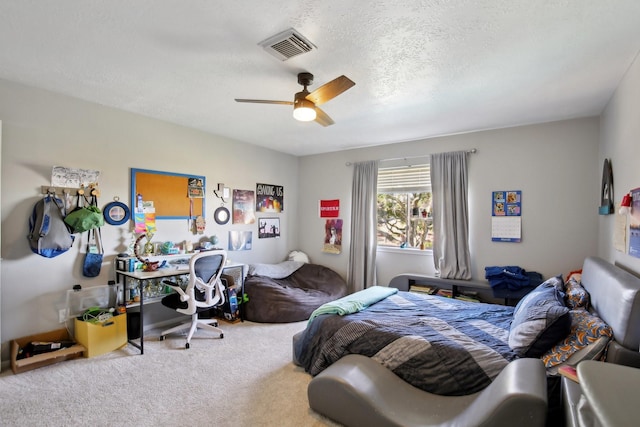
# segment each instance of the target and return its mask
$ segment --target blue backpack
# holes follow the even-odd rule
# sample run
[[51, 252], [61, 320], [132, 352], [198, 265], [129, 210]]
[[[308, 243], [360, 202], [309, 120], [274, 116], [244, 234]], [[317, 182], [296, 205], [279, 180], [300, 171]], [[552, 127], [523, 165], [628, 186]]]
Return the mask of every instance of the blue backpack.
[[66, 210], [63, 201], [54, 195], [49, 194], [37, 202], [34, 207], [29, 220], [29, 235], [27, 236], [32, 252], [48, 258], [53, 258], [69, 250], [73, 243], [74, 237], [69, 231], [64, 221]]

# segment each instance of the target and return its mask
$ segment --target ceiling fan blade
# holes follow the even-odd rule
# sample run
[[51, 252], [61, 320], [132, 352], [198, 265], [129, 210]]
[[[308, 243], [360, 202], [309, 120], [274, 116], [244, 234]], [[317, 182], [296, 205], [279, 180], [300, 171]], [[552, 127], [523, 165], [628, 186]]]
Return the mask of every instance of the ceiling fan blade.
[[315, 122], [316, 122], [325, 127], [329, 126], [335, 123], [325, 112], [316, 106], [315, 111], [316, 109], [316, 117]]
[[317, 106], [321, 105], [334, 98], [355, 85], [355, 83], [344, 75], [343, 75], [321, 86], [305, 97]]
[[293, 105], [293, 101], [287, 101], [267, 100], [247, 99], [235, 99], [236, 102], [253, 103], [272, 104], [289, 105]]

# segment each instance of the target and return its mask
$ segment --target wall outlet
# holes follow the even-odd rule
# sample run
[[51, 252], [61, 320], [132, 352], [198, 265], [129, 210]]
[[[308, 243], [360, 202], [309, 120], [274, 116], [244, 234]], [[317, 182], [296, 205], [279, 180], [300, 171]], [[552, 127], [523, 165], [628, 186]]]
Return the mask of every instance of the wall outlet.
[[59, 312], [59, 323], [64, 323], [67, 319], [67, 310], [65, 309], [60, 309]]

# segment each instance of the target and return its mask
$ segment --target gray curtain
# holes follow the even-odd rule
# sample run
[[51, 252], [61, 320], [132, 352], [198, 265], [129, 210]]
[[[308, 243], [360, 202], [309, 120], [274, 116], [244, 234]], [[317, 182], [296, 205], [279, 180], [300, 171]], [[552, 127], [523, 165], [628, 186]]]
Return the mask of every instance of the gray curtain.
[[349, 261], [347, 281], [350, 293], [355, 292], [376, 284], [376, 270], [377, 228], [377, 191], [378, 161], [354, 163], [352, 190], [351, 228]]
[[469, 249], [468, 202], [467, 190], [468, 186], [467, 175], [467, 152], [440, 153], [431, 155], [430, 164], [432, 192], [432, 201], [434, 232], [433, 257], [436, 272], [439, 272], [441, 278], [461, 279], [467, 280], [471, 279], [471, 266]]

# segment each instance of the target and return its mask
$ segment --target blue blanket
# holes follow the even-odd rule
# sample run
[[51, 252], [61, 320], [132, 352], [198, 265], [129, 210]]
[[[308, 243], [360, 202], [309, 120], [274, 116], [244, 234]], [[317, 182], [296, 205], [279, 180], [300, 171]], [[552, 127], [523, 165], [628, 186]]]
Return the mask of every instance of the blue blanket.
[[309, 321], [310, 324], [315, 317], [324, 314], [333, 314], [344, 315], [358, 312], [383, 299], [398, 292], [398, 288], [392, 288], [380, 286], [373, 286], [330, 302], [324, 304], [312, 312]]
[[517, 357], [508, 345], [509, 328], [513, 315], [514, 307], [464, 301], [436, 296], [401, 291], [356, 313], [342, 316], [332, 314], [320, 315], [309, 325], [296, 342], [294, 348], [295, 359], [310, 375], [316, 375], [346, 354], [360, 354], [372, 358], [388, 368], [401, 378], [416, 387], [429, 392], [444, 395], [463, 395], [477, 392], [487, 387], [506, 365]]

